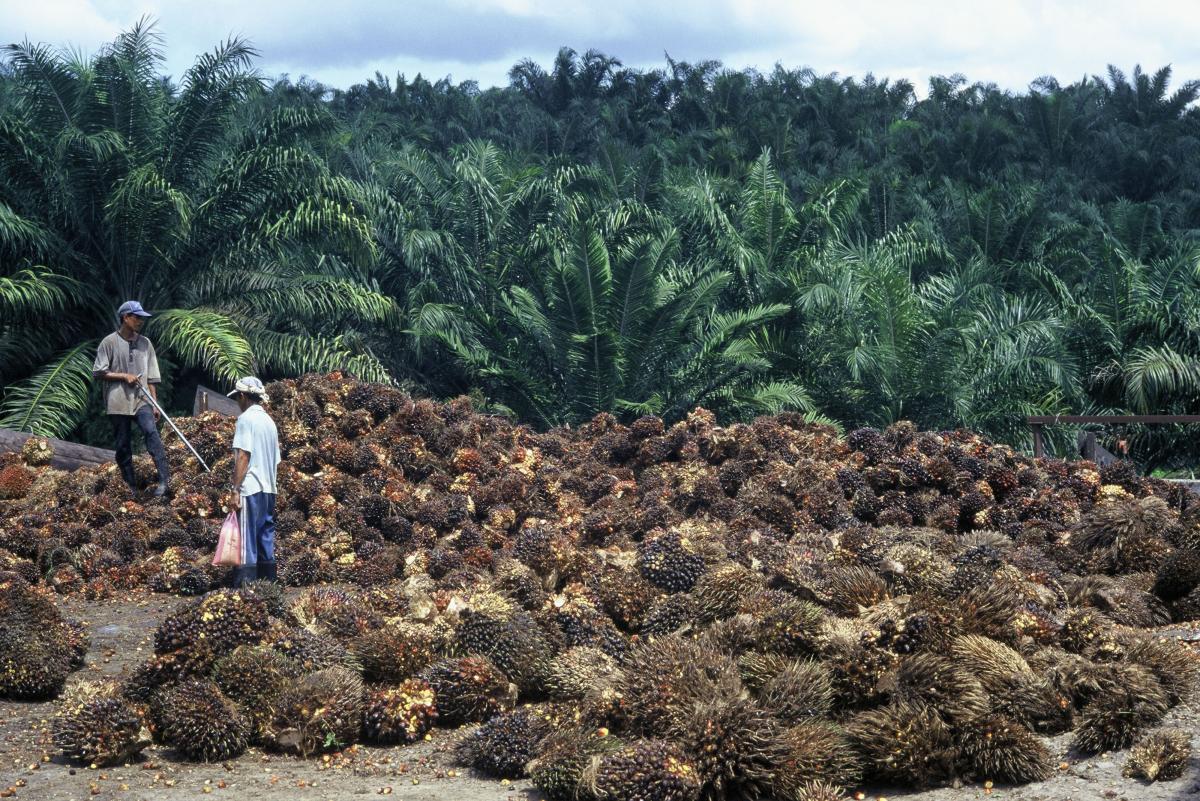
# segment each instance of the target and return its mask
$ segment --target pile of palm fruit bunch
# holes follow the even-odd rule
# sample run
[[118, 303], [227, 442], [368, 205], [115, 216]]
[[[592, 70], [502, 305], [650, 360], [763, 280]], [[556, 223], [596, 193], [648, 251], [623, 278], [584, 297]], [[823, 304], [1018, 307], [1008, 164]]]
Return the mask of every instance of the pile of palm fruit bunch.
[[[115, 468], [61, 474], [23, 462], [6, 465], [29, 473], [0, 509], [0, 567], [70, 593], [140, 586], [198, 597], [162, 624], [152, 660], [96, 698], [119, 710], [126, 741], [104, 752], [126, 754], [135, 737], [132, 714], [191, 759], [223, 759], [252, 744], [307, 756], [354, 742], [405, 743], [424, 736], [430, 726], [461, 727], [456, 757], [485, 775], [529, 778], [551, 799], [831, 798], [859, 784], [933, 786], [960, 781], [1023, 783], [1049, 778], [1067, 752], [1083, 756], [1130, 748], [1126, 772], [1143, 780], [1173, 779], [1190, 757], [1189, 737], [1162, 724], [1200, 681], [1198, 655], [1167, 629], [1200, 618], [1200, 506], [1175, 485], [1138, 476], [1130, 465], [1031, 459], [967, 432], [924, 433], [905, 423], [845, 435], [788, 413], [723, 427], [701, 408], [670, 427], [650, 416], [625, 425], [605, 414], [582, 426], [539, 432], [474, 410], [466, 399], [440, 404], [334, 374], [278, 382], [268, 387], [283, 449], [277, 519], [280, 578], [303, 591], [289, 603], [272, 589], [212, 590], [223, 577], [209, 564], [229, 477], [233, 420], [211, 413], [177, 422], [214, 470], [203, 474], [173, 436], [167, 441], [176, 476], [169, 502], [140, 502], [124, 491]], [[64, 710], [63, 732], [84, 732], [77, 699]]]

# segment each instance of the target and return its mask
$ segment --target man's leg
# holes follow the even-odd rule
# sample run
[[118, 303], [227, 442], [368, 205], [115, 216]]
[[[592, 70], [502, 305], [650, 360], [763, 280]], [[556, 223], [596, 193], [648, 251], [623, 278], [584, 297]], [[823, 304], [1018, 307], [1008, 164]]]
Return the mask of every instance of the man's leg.
[[110, 415], [114, 433], [115, 446], [115, 457], [123, 478], [131, 490], [135, 490], [135, 478], [132, 457], [131, 426], [133, 419], [130, 415]]
[[255, 579], [257, 575], [258, 547], [258, 533], [261, 526], [261, 503], [262, 493], [255, 493], [254, 495], [242, 496], [239, 517], [241, 536], [241, 564], [234, 572], [234, 587], [239, 587]]
[[274, 506], [275, 507], [276, 494], [260, 493], [256, 496], [263, 499], [261, 521], [258, 533], [257, 552], [257, 578], [273, 581], [277, 581], [277, 567], [274, 553], [275, 537]]
[[154, 417], [153, 409], [148, 405], [144, 405], [137, 410], [136, 418], [139, 428], [142, 430], [147, 450], [150, 454], [156, 466], [159, 482], [154, 494], [159, 497], [165, 494], [169, 478], [169, 468], [163, 444]]

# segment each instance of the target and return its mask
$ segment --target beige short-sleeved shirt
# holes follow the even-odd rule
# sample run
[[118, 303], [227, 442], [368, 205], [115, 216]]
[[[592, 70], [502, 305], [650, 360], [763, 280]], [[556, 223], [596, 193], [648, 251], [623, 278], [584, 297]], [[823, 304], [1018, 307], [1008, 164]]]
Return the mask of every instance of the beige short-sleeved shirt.
[[[126, 340], [116, 331], [101, 340], [93, 367], [93, 376], [97, 378], [104, 372], [128, 373], [142, 376], [145, 384], [160, 383], [161, 377], [153, 345], [148, 338], [139, 334], [132, 342]], [[119, 381], [107, 381], [103, 383], [107, 415], [134, 415], [141, 406], [148, 403], [135, 387]]]

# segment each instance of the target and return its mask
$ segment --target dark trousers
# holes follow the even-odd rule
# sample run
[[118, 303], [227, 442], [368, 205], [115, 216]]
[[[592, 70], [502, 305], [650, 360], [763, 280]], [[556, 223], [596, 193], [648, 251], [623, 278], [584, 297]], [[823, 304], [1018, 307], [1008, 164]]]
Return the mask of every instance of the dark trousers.
[[148, 405], [144, 405], [137, 410], [136, 415], [110, 415], [114, 431], [116, 458], [123, 478], [131, 488], [135, 488], [132, 442], [131, 436], [133, 423], [143, 432], [146, 447], [156, 466], [160, 483], [169, 480], [169, 468], [164, 448], [156, 424], [152, 408]]

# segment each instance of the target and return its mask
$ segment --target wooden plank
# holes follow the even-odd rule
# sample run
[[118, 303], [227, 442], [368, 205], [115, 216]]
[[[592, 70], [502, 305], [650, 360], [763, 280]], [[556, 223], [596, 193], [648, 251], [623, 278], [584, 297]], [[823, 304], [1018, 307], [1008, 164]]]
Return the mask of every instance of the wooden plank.
[[205, 411], [215, 411], [226, 416], [236, 417], [240, 415], [240, 409], [237, 403], [222, 393], [202, 385], [198, 385], [195, 393], [193, 407], [193, 416], [197, 416]]
[[[73, 470], [83, 466], [98, 466], [115, 460], [115, 451], [93, 447], [53, 438], [49, 438], [54, 454], [49, 465], [57, 469]], [[0, 429], [0, 452], [18, 452], [32, 435], [24, 432]]]

